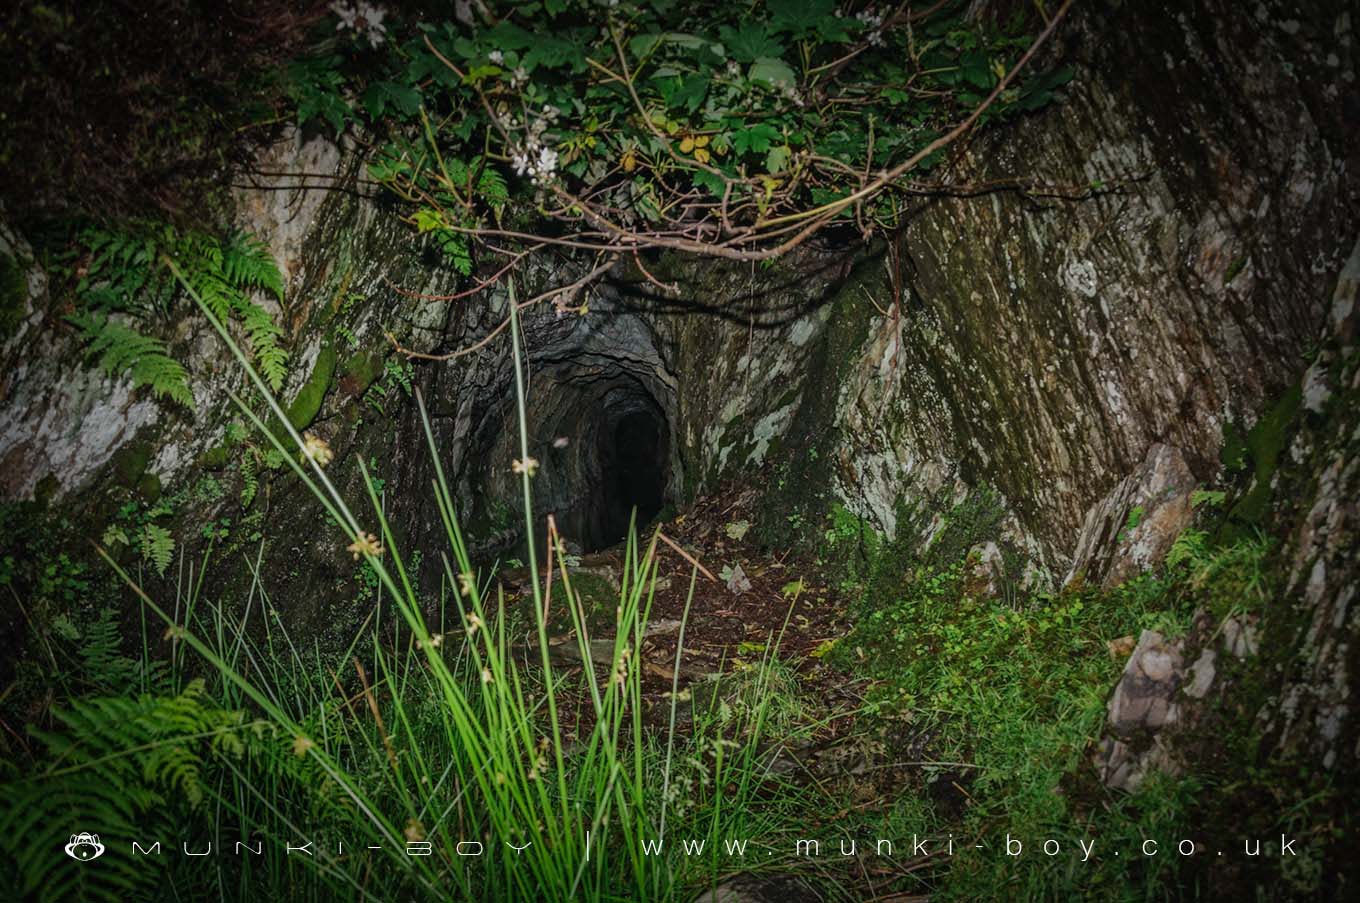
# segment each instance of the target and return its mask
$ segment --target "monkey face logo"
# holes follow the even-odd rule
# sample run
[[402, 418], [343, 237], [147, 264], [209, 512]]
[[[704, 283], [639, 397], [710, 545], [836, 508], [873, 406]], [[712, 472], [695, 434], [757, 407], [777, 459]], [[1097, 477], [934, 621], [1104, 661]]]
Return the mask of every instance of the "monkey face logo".
[[104, 854], [105, 848], [97, 835], [88, 833], [72, 834], [70, 841], [64, 848], [66, 853], [73, 858], [82, 861], [91, 861]]

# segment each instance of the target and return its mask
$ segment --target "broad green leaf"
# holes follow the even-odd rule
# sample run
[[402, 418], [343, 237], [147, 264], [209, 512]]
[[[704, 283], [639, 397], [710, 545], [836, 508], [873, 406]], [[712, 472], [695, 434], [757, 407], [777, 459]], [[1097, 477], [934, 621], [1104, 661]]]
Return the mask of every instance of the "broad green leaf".
[[774, 87], [782, 87], [796, 85], [797, 77], [794, 71], [788, 64], [777, 58], [762, 57], [754, 62], [749, 69], [748, 76], [752, 81], [761, 82]]
[[761, 57], [776, 58], [782, 56], [784, 48], [769, 32], [764, 24], [747, 22], [736, 28], [725, 25], [720, 28], [720, 35], [724, 44], [732, 58], [740, 62], [752, 62]]

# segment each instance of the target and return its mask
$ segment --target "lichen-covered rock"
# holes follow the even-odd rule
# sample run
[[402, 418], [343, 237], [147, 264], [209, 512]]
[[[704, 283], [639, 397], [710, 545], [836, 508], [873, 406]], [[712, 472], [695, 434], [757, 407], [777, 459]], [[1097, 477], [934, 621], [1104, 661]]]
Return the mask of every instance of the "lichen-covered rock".
[[1220, 654], [1233, 648], [1233, 641], [1220, 629], [1215, 631], [1206, 612], [1196, 613], [1196, 628], [1186, 637], [1169, 638], [1157, 631], [1143, 630], [1107, 703], [1107, 715], [1103, 735], [1094, 752], [1094, 763], [1101, 780], [1109, 787], [1134, 793], [1153, 772], [1176, 776], [1186, 770], [1187, 752], [1180, 741], [1217, 705], [1217, 698], [1225, 691], [1219, 664]]
[[1079, 537], [1067, 583], [1079, 576], [1098, 582], [1107, 588], [1161, 564], [1177, 537], [1193, 520], [1191, 495], [1198, 483], [1178, 450], [1159, 443], [1151, 447], [1143, 463], [1088, 512]]

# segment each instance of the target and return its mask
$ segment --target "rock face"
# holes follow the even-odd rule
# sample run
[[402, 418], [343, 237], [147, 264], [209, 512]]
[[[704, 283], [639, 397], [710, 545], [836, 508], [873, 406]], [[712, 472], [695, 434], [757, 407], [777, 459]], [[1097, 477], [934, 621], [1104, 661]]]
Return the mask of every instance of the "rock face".
[[[539, 306], [524, 313], [532, 457], [542, 462], [537, 505], [571, 520], [574, 539], [605, 535], [618, 505], [590, 497], [617, 459], [622, 425], [650, 426], [663, 497], [678, 504], [730, 478], [756, 478], [790, 544], [838, 502], [892, 536], [940, 537], [941, 511], [986, 494], [995, 534], [978, 548], [988, 586], [1003, 580], [1008, 555], [1035, 563], [1027, 579], [1058, 584], [1065, 576], [1110, 585], [1157, 564], [1189, 517], [1191, 490], [1217, 476], [1225, 426], [1248, 423], [1301, 374], [1301, 353], [1326, 338], [1301, 392], [1310, 417], [1355, 405], [1359, 202], [1354, 18], [1341, 3], [1262, 3], [1247, 11], [1225, 0], [1084, 7], [1058, 55], [1077, 71], [1057, 106], [994, 129], [960, 149], [943, 186], [925, 184], [900, 233], [884, 246], [833, 240], [766, 269], [663, 258], [649, 268], [672, 292], [624, 266], [587, 297], [587, 317]], [[510, 343], [493, 337], [509, 309], [504, 287], [465, 300], [452, 297], [465, 284], [357, 184], [361, 161], [346, 148], [292, 136], [260, 170], [328, 177], [336, 192], [284, 179], [241, 195], [242, 224], [267, 239], [289, 280], [282, 318], [293, 345], [285, 400], [292, 420], [336, 446], [335, 479], [356, 495], [360, 459], [384, 478], [395, 524], [416, 545], [443, 532], [426, 489], [433, 474], [412, 390], [426, 399], [437, 448], [472, 539], [489, 553], [514, 546], [516, 440]], [[219, 482], [241, 481], [226, 434], [234, 413], [221, 390], [244, 385], [202, 322], [179, 321], [172, 346], [186, 357], [203, 403], [193, 420], [69, 364], [71, 347], [39, 273], [25, 287], [19, 331], [6, 341], [0, 396], [0, 486], [8, 497], [74, 498], [100, 489], [121, 450], [145, 446], [141, 470], [169, 487], [212, 473]], [[1353, 412], [1314, 427], [1289, 454], [1301, 477], [1293, 581], [1308, 627], [1260, 641], [1305, 645], [1310, 669], [1289, 692], [1274, 724], [1282, 738], [1329, 736], [1330, 762], [1355, 759], [1350, 698], [1359, 474]], [[352, 568], [341, 548], [291, 542], [314, 531], [318, 513], [298, 487], [284, 485], [267, 501], [283, 544], [275, 594], [333, 624], [345, 619], [323, 604]], [[575, 279], [582, 263], [540, 259], [519, 274], [519, 298]], [[1174, 692], [1204, 689], [1206, 670], [1175, 667]], [[405, 347], [443, 358], [407, 367], [387, 335]], [[212, 520], [230, 501], [200, 500], [189, 521]], [[4, 253], [23, 258], [22, 239], [5, 234]]]
[[1131, 576], [1151, 569], [1163, 560], [1176, 538], [1192, 521], [1191, 495], [1198, 483], [1178, 449], [1157, 443], [1150, 448], [1144, 462], [1086, 514], [1068, 583], [1087, 570], [1104, 576], [1103, 585], [1107, 588], [1123, 582]]
[[[789, 482], [833, 482], [837, 498], [893, 535], [903, 502], [938, 506], [981, 484], [997, 488], [1013, 514], [1012, 533], [1059, 576], [1081, 570], [1093, 581], [1117, 580], [1156, 561], [1184, 510], [1185, 489], [1216, 474], [1226, 424], [1247, 422], [1297, 376], [1297, 356], [1316, 338], [1330, 290], [1357, 231], [1357, 142], [1352, 140], [1355, 98], [1351, 19], [1336, 5], [1323, 5], [1306, 16], [1266, 3], [1246, 15], [1233, 3], [1108, 4], [1089, 12], [1064, 51], [1079, 72], [1060, 106], [971, 146], [960, 164], [961, 196], [924, 199], [893, 247], [874, 250], [857, 266], [825, 259], [806, 260], [803, 299], [824, 295], [811, 309], [785, 296], [779, 278], [763, 277], [772, 294], [752, 312], [729, 300], [729, 326], [708, 322], [678, 326], [676, 371], [694, 415], [679, 430], [700, 474], [764, 462], [773, 447], [815, 448], [822, 466], [793, 465]], [[1124, 557], [1103, 548], [1155, 483], [1171, 492]], [[733, 268], [701, 277], [709, 301], [747, 298], [757, 276]], [[1037, 176], [1052, 189], [1024, 190]]]

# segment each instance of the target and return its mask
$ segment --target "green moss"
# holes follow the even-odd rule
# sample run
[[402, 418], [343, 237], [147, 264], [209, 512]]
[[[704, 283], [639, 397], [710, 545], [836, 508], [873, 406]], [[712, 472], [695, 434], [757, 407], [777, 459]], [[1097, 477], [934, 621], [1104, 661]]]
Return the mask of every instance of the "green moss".
[[135, 441], [125, 445], [114, 454], [111, 463], [114, 478], [118, 485], [127, 488], [135, 488], [148, 468], [154, 450], [150, 442]]
[[1002, 498], [995, 490], [984, 486], [971, 491], [965, 499], [953, 507], [944, 517], [944, 526], [936, 535], [922, 557], [926, 564], [939, 567], [949, 562], [963, 559], [969, 549], [979, 543], [997, 540], [1005, 510]]
[[230, 448], [225, 444], [219, 444], [208, 449], [199, 456], [198, 462], [201, 467], [207, 470], [220, 470], [226, 467], [230, 461]]
[[34, 500], [40, 507], [46, 508], [61, 488], [60, 482], [54, 473], [48, 473], [36, 484], [34, 492]]
[[364, 350], [347, 357], [339, 367], [342, 389], [352, 397], [360, 397], [383, 373], [385, 358], [379, 350]]
[[319, 352], [311, 374], [287, 409], [288, 420], [296, 430], [302, 430], [311, 424], [319, 413], [334, 374], [337, 358], [336, 353], [327, 341]]
[[[611, 628], [615, 621], [616, 610], [619, 603], [619, 592], [604, 578], [596, 574], [583, 571], [572, 570], [570, 577], [571, 586], [585, 614], [588, 627], [593, 633]], [[562, 626], [570, 626], [569, 620]]]
[[27, 284], [22, 267], [11, 255], [0, 253], [0, 342], [7, 340], [16, 333], [26, 314]]
[[161, 496], [163, 489], [160, 478], [154, 473], [148, 472], [143, 474], [137, 485], [137, 492], [148, 502], [154, 502]]
[[1279, 462], [1280, 456], [1287, 444], [1301, 407], [1302, 384], [1296, 383], [1264, 414], [1260, 417], [1242, 442], [1241, 451], [1232, 449], [1236, 459], [1249, 462], [1253, 474], [1251, 486], [1231, 510], [1229, 518], [1234, 524], [1256, 526], [1261, 524], [1270, 507], [1272, 496], [1272, 484]]
[[[873, 307], [864, 302], [864, 293], [880, 295], [886, 286], [880, 250], [857, 262], [830, 302], [829, 318], [821, 340], [808, 348], [803, 368], [802, 399], [778, 445], [784, 449], [833, 449], [838, 444], [836, 407], [840, 390], [868, 335]], [[835, 461], [832, 455], [787, 454], [776, 469], [771, 488], [764, 494], [757, 513], [757, 535], [768, 545], [786, 546], [798, 541], [803, 525], [822, 523], [836, 502], [833, 494]], [[778, 460], [773, 444], [766, 460]]]

